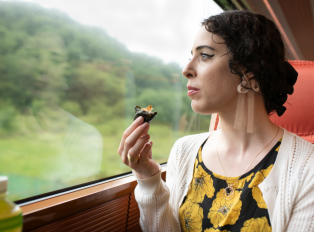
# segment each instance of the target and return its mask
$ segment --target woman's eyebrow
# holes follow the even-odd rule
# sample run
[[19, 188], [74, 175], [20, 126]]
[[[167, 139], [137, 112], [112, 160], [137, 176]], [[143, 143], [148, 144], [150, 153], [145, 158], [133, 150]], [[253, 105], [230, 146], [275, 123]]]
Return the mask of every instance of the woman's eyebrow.
[[[213, 50], [214, 51], [216, 50], [212, 47], [206, 45], [203, 45], [199, 46], [195, 49], [198, 50], [199, 50], [203, 48], [207, 48]], [[191, 54], [194, 54], [192, 52], [191, 50]]]

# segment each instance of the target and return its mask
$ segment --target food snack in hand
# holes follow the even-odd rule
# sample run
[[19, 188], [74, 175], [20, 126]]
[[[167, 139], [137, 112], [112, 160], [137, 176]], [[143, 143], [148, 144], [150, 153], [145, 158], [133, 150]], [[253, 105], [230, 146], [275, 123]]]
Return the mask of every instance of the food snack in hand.
[[146, 122], [150, 124], [151, 120], [154, 118], [157, 113], [158, 112], [153, 112], [153, 109], [150, 104], [147, 108], [141, 108], [140, 106], [136, 106], [135, 109], [135, 115], [134, 120], [137, 120], [135, 119], [141, 116], [144, 118], [144, 122]]

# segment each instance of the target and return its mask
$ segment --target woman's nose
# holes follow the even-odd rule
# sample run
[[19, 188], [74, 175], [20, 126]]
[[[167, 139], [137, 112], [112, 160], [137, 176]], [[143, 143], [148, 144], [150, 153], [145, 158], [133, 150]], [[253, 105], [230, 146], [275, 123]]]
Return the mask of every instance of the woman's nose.
[[189, 62], [182, 71], [183, 76], [184, 76], [189, 79], [190, 78], [194, 77], [196, 76], [196, 72], [195, 71], [191, 66]]

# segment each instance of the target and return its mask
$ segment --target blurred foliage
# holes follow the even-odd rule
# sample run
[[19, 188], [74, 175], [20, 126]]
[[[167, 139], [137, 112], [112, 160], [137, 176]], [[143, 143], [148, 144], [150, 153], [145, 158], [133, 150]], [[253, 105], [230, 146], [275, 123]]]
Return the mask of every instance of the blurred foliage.
[[[122, 44], [108, 35], [104, 29], [82, 25], [72, 19], [64, 13], [54, 9], [46, 9], [34, 3], [20, 2], [0, 2], [0, 163], [0, 174], [8, 175], [12, 179], [10, 190], [12, 199], [15, 200], [58, 189], [130, 171], [122, 162], [117, 152], [122, 133], [133, 120], [135, 104], [144, 107], [151, 105], [158, 113], [150, 129], [151, 138], [154, 142], [154, 158], [159, 162], [166, 162], [173, 143], [177, 138], [191, 133], [208, 131], [210, 116], [197, 117], [191, 109], [190, 100], [186, 95], [186, 79], [182, 76], [180, 67], [175, 63], [165, 64], [161, 59], [143, 54], [131, 52]], [[101, 163], [87, 165], [93, 152], [83, 153], [81, 157], [77, 157], [79, 152], [75, 150], [76, 146], [86, 148], [95, 140], [87, 141], [90, 137], [88, 133], [100, 139], [99, 145]], [[73, 122], [79, 127], [65, 140], [65, 135]], [[68, 182], [62, 174], [66, 168], [73, 168], [72, 176], [68, 174]], [[99, 171], [89, 171], [99, 164]], [[77, 180], [73, 174], [75, 170], [79, 170]], [[60, 165], [53, 164], [60, 159]], [[82, 177], [83, 172], [90, 173]], [[55, 177], [53, 173], [60, 173]]]
[[[103, 112], [110, 111], [123, 117], [124, 111], [117, 108], [122, 105], [121, 101], [125, 101], [126, 85], [125, 79], [128, 71], [132, 71], [135, 78], [135, 102], [139, 105], [147, 106], [149, 104], [164, 114], [160, 117], [156, 117], [156, 121], [169, 121], [174, 122], [171, 113], [172, 109], [178, 110], [170, 99], [177, 98], [181, 100], [181, 89], [185, 87], [185, 83], [179, 80], [182, 76], [180, 67], [176, 63], [164, 64], [160, 59], [143, 54], [129, 52], [124, 45], [108, 35], [104, 29], [79, 24], [58, 10], [49, 10], [32, 3], [14, 2], [0, 2], [0, 99], [8, 100], [16, 109], [22, 113], [25, 106], [32, 106], [36, 98], [48, 99], [66, 107], [72, 113], [76, 115], [88, 115], [93, 108], [93, 113], [102, 112], [106, 115], [104, 119], [111, 116]], [[79, 105], [80, 111], [75, 105]], [[98, 109], [94, 110], [96, 104]]]

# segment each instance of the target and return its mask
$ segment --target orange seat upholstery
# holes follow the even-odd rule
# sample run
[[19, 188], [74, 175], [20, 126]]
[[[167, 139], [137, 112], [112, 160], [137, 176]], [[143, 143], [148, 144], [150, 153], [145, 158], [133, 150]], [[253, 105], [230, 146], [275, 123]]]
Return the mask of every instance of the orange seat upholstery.
[[294, 86], [294, 92], [292, 95], [288, 95], [288, 99], [284, 105], [287, 108], [284, 114], [279, 118], [276, 113], [270, 116], [271, 121], [277, 125], [299, 136], [312, 143], [314, 143], [314, 61], [289, 61], [290, 64], [295, 68], [298, 73], [298, 78], [296, 83]]
[[[314, 143], [314, 61], [289, 61], [290, 64], [295, 68], [298, 73], [298, 78], [296, 83], [294, 86], [294, 92], [292, 95], [288, 95], [288, 99], [284, 105], [286, 109], [285, 113], [279, 118], [276, 113], [270, 116], [271, 121], [277, 125], [299, 136], [312, 143]], [[215, 131], [218, 126], [219, 117], [217, 116], [214, 128]]]

